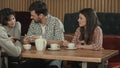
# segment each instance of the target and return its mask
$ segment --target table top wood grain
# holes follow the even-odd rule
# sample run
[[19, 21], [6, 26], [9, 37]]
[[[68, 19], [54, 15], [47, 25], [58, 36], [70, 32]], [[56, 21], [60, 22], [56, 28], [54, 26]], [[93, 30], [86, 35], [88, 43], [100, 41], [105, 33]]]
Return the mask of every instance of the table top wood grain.
[[117, 50], [104, 50], [96, 51], [92, 50], [80, 49], [71, 50], [64, 48], [59, 49], [61, 50], [52, 51], [47, 49], [44, 51], [37, 51], [33, 45], [32, 49], [27, 51], [25, 50], [22, 51], [21, 56], [23, 58], [33, 58], [48, 59], [55, 59], [60, 60], [75, 61], [89, 62], [93, 62], [100, 63], [107, 60], [112, 57], [118, 54], [120, 52]]

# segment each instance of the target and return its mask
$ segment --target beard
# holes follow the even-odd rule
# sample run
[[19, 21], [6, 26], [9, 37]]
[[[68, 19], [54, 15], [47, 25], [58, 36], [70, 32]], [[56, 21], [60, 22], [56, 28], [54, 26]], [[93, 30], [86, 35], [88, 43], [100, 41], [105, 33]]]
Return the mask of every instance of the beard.
[[35, 23], [40, 23], [41, 21], [41, 19], [37, 19], [39, 20], [34, 20]]
[[35, 23], [39, 23], [39, 21], [34, 21]]

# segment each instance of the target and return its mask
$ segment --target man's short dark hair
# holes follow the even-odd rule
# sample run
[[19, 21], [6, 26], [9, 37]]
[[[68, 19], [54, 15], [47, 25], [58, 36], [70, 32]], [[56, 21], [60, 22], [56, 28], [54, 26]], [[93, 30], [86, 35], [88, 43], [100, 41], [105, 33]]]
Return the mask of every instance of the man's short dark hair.
[[38, 15], [42, 13], [43, 14], [46, 16], [48, 14], [48, 10], [46, 4], [44, 2], [40, 1], [36, 1], [32, 3], [29, 8], [29, 11], [31, 11], [35, 10], [36, 14]]

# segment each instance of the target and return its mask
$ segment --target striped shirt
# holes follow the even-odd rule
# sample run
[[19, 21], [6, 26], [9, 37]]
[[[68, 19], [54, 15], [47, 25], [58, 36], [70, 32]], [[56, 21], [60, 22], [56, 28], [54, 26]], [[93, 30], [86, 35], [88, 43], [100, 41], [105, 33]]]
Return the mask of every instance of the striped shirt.
[[45, 32], [44, 30], [45, 33], [42, 32], [42, 28], [40, 23], [35, 23], [33, 19], [29, 27], [27, 35], [29, 36], [34, 35], [40, 35], [44, 38], [48, 40], [64, 40], [64, 28], [62, 22], [57, 18], [50, 15], [47, 15], [47, 21], [45, 27]]
[[[99, 26], [97, 27], [96, 28], [94, 32], [94, 34], [92, 40], [92, 44], [90, 44], [94, 47], [91, 49], [95, 50], [99, 50], [103, 49], [102, 45], [103, 41], [103, 35], [102, 30]], [[76, 30], [74, 37], [72, 41], [74, 43], [77, 45], [81, 45], [81, 41], [78, 39], [81, 37], [80, 33], [81, 35], [80, 31], [80, 27], [79, 26]]]

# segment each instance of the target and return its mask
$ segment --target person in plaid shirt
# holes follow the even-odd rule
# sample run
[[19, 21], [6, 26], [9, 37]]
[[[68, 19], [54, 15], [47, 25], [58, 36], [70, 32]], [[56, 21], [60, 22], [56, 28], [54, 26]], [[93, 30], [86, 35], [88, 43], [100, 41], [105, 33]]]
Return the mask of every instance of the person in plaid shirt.
[[[79, 11], [79, 20], [78, 18], [79, 27], [77, 28], [73, 38], [71, 42], [74, 43], [77, 48], [84, 49], [98, 50], [102, 50], [103, 48], [102, 43], [103, 45], [103, 34], [102, 30], [100, 26], [100, 23], [95, 11], [93, 9], [89, 8], [85, 8], [85, 9]], [[64, 47], [65, 46], [69, 46], [68, 45], [70, 42], [66, 40], [63, 42]], [[78, 63], [74, 63], [72, 64], [74, 68], [74, 66], [78, 66], [81, 64], [77, 62]], [[94, 63], [92, 64], [95, 66], [95, 64], [97, 68], [97, 66], [99, 65], [97, 65]], [[95, 67], [92, 67], [90, 68], [95, 68]], [[91, 64], [90, 62], [88, 65]]]

